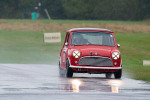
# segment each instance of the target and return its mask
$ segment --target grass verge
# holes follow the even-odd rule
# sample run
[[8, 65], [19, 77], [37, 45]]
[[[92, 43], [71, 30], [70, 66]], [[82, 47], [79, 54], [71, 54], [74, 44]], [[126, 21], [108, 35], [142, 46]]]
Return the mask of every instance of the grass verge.
[[143, 66], [142, 63], [143, 60], [150, 60], [150, 45], [149, 47], [150, 39], [150, 34], [148, 33], [138, 33], [134, 34], [130, 33], [118, 33], [117, 35], [116, 33], [117, 42], [121, 44], [121, 48], [120, 49], [122, 56], [123, 65], [123, 69], [127, 72], [133, 74], [133, 78], [141, 80], [141, 79], [146, 81], [150, 81], [150, 72], [149, 74], [150, 70], [150, 66]]
[[[8, 31], [0, 30], [0, 46], [1, 44], [0, 53], [0, 63], [16, 63], [20, 64], [22, 63], [24, 64], [29, 63], [50, 64], [56, 64], [56, 60], [58, 60], [59, 56], [60, 49], [61, 45], [61, 43], [47, 44], [46, 45], [43, 41], [43, 32], [31, 32], [13, 31]], [[64, 35], [62, 35], [62, 40], [64, 39]], [[62, 34], [64, 34], [63, 32]]]

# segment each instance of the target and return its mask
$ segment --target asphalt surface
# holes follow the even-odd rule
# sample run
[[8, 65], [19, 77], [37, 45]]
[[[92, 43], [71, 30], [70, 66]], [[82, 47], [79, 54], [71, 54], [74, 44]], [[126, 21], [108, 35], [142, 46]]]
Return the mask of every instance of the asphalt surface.
[[69, 78], [59, 77], [58, 70], [58, 66], [56, 65], [36, 64], [0, 64], [0, 100], [71, 100], [103, 100], [110, 100], [108, 99], [115, 100], [150, 100], [150, 82], [141, 81], [128, 78], [124, 75], [121, 80], [111, 79], [107, 79], [106, 80], [105, 75], [95, 74], [89, 75], [91, 74], [74, 74], [74, 78]]

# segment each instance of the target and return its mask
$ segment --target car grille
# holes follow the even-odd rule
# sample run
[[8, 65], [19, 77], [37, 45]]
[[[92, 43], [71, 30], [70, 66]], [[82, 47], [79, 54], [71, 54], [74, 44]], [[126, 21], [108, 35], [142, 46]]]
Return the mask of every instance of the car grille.
[[106, 57], [82, 57], [79, 61], [78, 65], [79, 64], [80, 65], [93, 66], [113, 66], [113, 63], [111, 59]]

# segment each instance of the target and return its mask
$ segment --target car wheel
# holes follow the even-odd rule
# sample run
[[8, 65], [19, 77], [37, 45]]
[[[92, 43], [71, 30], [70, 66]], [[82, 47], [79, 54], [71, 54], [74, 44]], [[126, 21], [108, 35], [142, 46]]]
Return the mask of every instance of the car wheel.
[[62, 69], [59, 61], [59, 76], [62, 76], [60, 77], [64, 76], [64, 72], [65, 73], [63, 69]]
[[106, 78], [111, 78], [112, 74], [113, 73], [107, 73], [105, 74]]
[[73, 75], [73, 71], [70, 67], [70, 64], [68, 59], [66, 62], [66, 77], [72, 77]]
[[118, 71], [114, 73], [115, 79], [120, 79], [122, 75], [122, 69], [119, 69]]

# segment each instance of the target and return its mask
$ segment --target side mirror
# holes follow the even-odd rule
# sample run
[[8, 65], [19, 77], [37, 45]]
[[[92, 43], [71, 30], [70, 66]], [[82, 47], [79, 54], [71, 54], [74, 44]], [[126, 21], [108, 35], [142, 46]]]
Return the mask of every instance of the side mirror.
[[117, 44], [117, 47], [120, 48], [120, 44]]
[[68, 43], [66, 41], [65, 46], [68, 46]]

